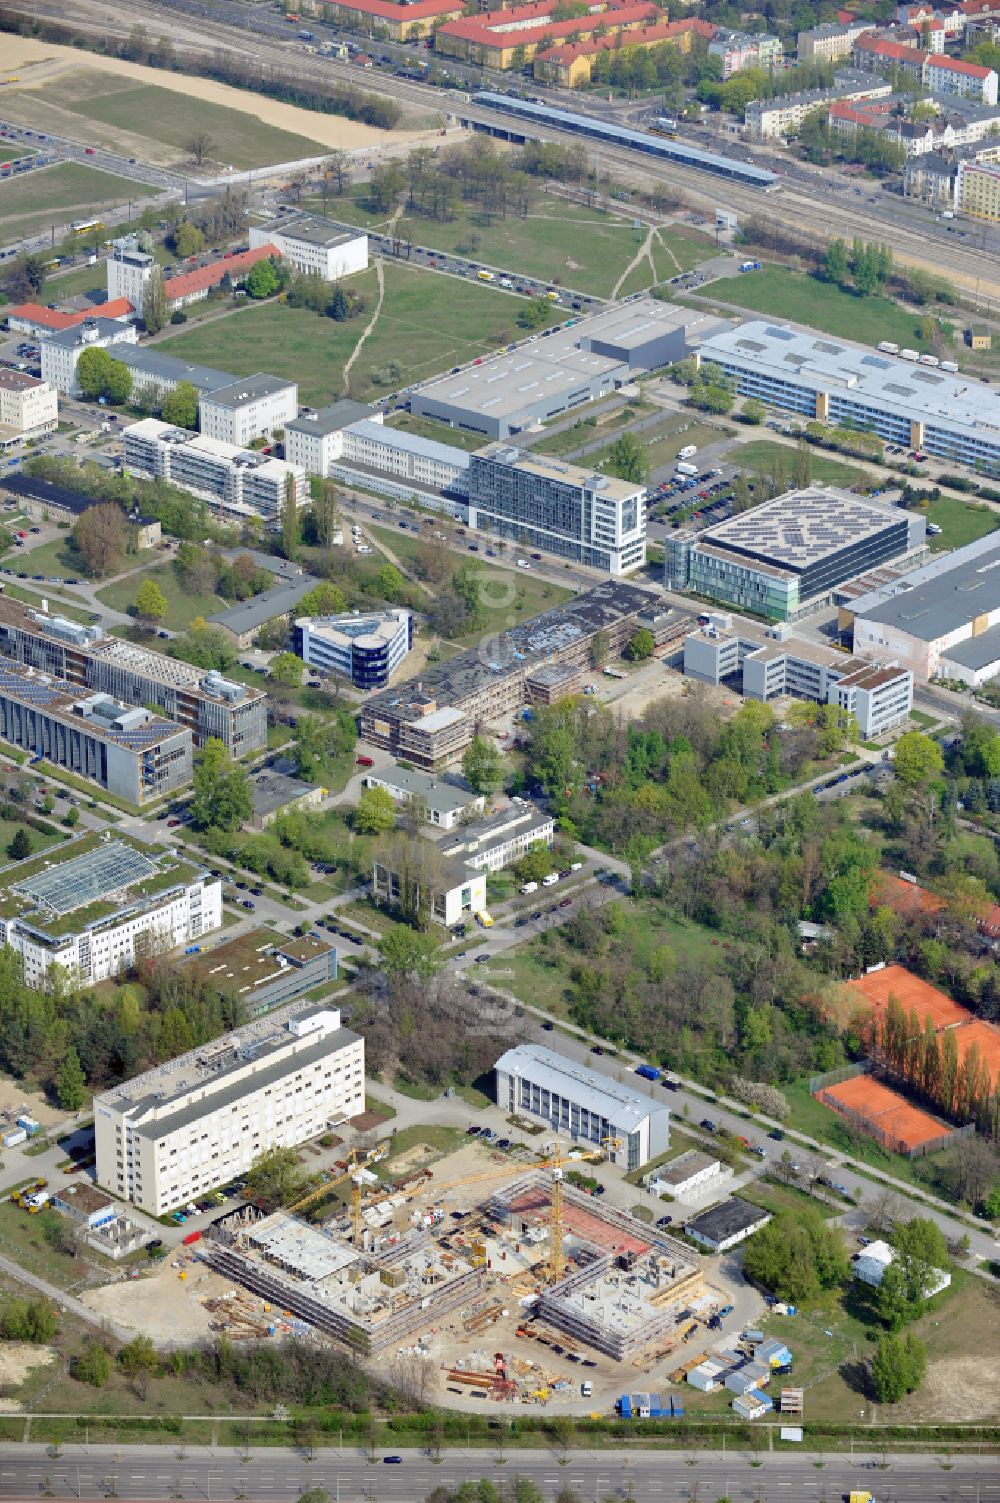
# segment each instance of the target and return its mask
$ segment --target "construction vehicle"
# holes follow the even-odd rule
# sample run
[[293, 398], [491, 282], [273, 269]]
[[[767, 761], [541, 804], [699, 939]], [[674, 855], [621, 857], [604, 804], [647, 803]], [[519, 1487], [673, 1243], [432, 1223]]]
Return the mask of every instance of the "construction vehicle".
[[875, 1503], [875, 1498], [871, 1491], [867, 1490], [857, 1490], [849, 1492], [848, 1499], [848, 1503]]

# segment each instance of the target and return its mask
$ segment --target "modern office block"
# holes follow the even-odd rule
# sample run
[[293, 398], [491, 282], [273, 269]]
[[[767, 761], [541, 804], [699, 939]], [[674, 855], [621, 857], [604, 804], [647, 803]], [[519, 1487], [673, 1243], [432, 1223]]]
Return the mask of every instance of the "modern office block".
[[368, 690], [383, 688], [412, 648], [413, 624], [411, 612], [403, 608], [372, 613], [348, 613], [336, 616], [299, 618], [295, 623], [296, 644], [303, 661], [310, 667], [334, 673], [348, 679], [357, 688]]
[[270, 245], [298, 271], [317, 274], [327, 282], [367, 270], [368, 265], [368, 236], [365, 232], [348, 230], [317, 215], [305, 214], [290, 214], [262, 226], [251, 226], [249, 232], [250, 249]]
[[238, 378], [229, 385], [202, 394], [199, 400], [199, 427], [203, 435], [243, 449], [254, 439], [271, 434], [296, 417], [298, 409], [298, 384], [261, 373], [246, 378]]

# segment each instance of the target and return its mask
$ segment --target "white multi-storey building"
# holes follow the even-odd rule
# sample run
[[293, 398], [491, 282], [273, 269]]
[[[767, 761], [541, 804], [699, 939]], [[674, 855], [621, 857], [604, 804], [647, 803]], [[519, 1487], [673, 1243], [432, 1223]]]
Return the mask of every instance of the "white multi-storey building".
[[333, 464], [340, 460], [344, 453], [345, 431], [351, 424], [363, 420], [382, 425], [384, 415], [362, 403], [346, 398], [318, 411], [305, 411], [285, 426], [285, 453], [289, 461], [301, 465], [307, 473], [327, 477]]
[[324, 280], [331, 281], [366, 270], [368, 266], [368, 238], [367, 233], [347, 230], [321, 217], [307, 214], [290, 215], [262, 226], [252, 226], [249, 231], [250, 249], [272, 244], [297, 270], [307, 273], [318, 273]]
[[244, 449], [149, 418], [128, 426], [122, 434], [125, 467], [134, 473], [167, 480], [199, 496], [224, 515], [239, 517], [254, 513], [273, 523], [279, 518], [291, 481], [299, 506], [306, 500], [306, 480], [302, 468], [257, 451]]
[[49, 383], [21, 371], [0, 370], [0, 448], [31, 438], [54, 432], [58, 424], [58, 401], [56, 391]]
[[413, 624], [411, 611], [400, 608], [365, 614], [358, 612], [333, 616], [299, 618], [295, 623], [297, 648], [304, 662], [313, 668], [335, 673], [349, 680], [355, 687], [368, 690], [384, 687], [412, 648]]
[[523, 451], [501, 441], [470, 455], [469, 480], [469, 526], [515, 540], [526, 548], [539, 548], [621, 577], [645, 564], [646, 488], [552, 458]]
[[120, 840], [87, 837], [54, 855], [20, 865], [15, 880], [0, 897], [0, 940], [21, 957], [28, 986], [45, 988], [55, 967], [72, 983], [91, 986], [129, 970], [143, 953], [162, 953], [190, 944], [222, 925], [221, 882], [189, 862]]
[[229, 386], [217, 388], [202, 394], [199, 401], [199, 426], [203, 435], [243, 449], [253, 440], [283, 428], [298, 414], [298, 384], [260, 373], [250, 377], [238, 378]]
[[134, 236], [126, 236], [115, 240], [107, 264], [107, 285], [109, 302], [125, 297], [141, 315], [146, 290], [154, 274], [160, 275], [155, 259], [152, 254], [140, 250]]
[[112, 347], [137, 344], [138, 334], [134, 324], [95, 316], [81, 324], [48, 335], [40, 341], [41, 378], [62, 394], [79, 397], [80, 391], [77, 379], [77, 368], [80, 357], [87, 349], [111, 349], [113, 356], [118, 352]]
[[330, 1125], [361, 1114], [364, 1109], [364, 1040], [343, 1026], [339, 1009], [296, 1002], [181, 1056], [95, 1098], [95, 1136], [98, 1183], [155, 1216], [179, 1208], [247, 1172], [259, 1155], [271, 1147], [294, 1147], [323, 1133]]

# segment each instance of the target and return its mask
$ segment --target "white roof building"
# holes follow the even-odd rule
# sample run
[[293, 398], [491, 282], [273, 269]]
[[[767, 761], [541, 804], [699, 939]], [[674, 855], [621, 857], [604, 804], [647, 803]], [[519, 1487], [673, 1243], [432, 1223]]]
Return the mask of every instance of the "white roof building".
[[[882, 1239], [870, 1243], [854, 1258], [854, 1276], [871, 1287], [880, 1287], [885, 1271], [898, 1258], [897, 1250]], [[951, 1274], [944, 1270], [933, 1268], [928, 1270], [928, 1279], [923, 1296], [929, 1298], [951, 1285]]]

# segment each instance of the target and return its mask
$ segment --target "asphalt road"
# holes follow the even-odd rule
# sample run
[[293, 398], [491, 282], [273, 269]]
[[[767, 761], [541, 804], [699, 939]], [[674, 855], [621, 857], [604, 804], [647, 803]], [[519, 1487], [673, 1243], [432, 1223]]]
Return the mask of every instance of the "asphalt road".
[[53, 1460], [39, 1446], [7, 1447], [0, 1453], [0, 1498], [106, 1498], [157, 1500], [295, 1499], [310, 1488], [324, 1488], [333, 1503], [385, 1500], [417, 1503], [435, 1488], [487, 1477], [508, 1490], [516, 1476], [530, 1477], [549, 1500], [568, 1484], [585, 1499], [628, 1498], [640, 1503], [689, 1503], [723, 1497], [757, 1503], [831, 1503], [854, 1489], [868, 1489], [883, 1503], [994, 1503], [1000, 1493], [1000, 1470], [994, 1457], [952, 1456], [945, 1469], [936, 1458], [908, 1455], [893, 1458], [883, 1470], [880, 1457], [857, 1450], [855, 1456], [829, 1454], [818, 1467], [815, 1453], [692, 1453], [637, 1450], [596, 1453], [570, 1450], [564, 1464], [555, 1450], [507, 1451], [501, 1464], [496, 1450], [444, 1451], [438, 1464], [422, 1453], [403, 1451], [399, 1465], [352, 1454], [321, 1452], [311, 1462], [301, 1453], [251, 1448], [247, 1457], [227, 1453], [139, 1446], [118, 1452], [106, 1447], [72, 1446]]

